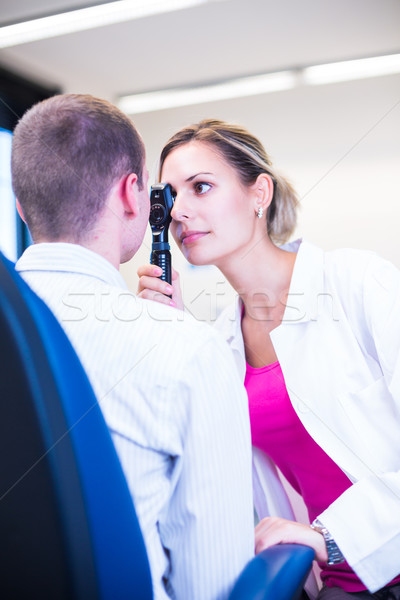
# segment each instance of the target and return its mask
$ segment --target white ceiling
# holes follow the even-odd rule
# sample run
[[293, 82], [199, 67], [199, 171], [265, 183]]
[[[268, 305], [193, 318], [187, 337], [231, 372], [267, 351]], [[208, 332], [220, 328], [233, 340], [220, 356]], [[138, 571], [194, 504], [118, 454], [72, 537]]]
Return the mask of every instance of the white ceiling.
[[[66, 92], [88, 92], [115, 101], [120, 94], [215, 81], [231, 77], [278, 70], [290, 67], [375, 55], [400, 52], [400, 0], [277, 0], [221, 0], [193, 8], [8, 48], [0, 51], [0, 64], [45, 84], [56, 85]], [[4, 24], [93, 4], [84, 0], [0, 0], [0, 22]]]

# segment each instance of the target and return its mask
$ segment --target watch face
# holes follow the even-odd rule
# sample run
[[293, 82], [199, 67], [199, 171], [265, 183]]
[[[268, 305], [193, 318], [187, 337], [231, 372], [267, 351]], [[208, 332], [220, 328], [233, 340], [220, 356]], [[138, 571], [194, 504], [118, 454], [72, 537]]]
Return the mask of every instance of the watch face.
[[321, 534], [324, 535], [324, 531], [327, 532], [327, 530], [326, 529], [318, 519], [316, 519], [310, 524], [311, 528], [315, 530]]

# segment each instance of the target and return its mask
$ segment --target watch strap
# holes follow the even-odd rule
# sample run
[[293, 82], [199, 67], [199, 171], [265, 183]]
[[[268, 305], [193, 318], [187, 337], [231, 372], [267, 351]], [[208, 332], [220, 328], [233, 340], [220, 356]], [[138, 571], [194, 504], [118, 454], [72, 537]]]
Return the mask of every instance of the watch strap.
[[311, 528], [317, 531], [323, 535], [327, 550], [328, 556], [327, 564], [330, 565], [339, 564], [345, 562], [345, 558], [328, 530], [319, 520], [320, 519], [316, 519], [311, 523]]

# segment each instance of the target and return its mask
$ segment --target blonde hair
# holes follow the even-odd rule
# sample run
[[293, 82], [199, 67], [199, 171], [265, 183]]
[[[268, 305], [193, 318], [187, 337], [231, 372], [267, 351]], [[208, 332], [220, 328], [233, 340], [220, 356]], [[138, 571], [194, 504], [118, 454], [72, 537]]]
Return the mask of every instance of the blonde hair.
[[274, 196], [266, 215], [267, 225], [267, 231], [272, 241], [277, 244], [282, 244], [288, 240], [295, 228], [297, 220], [297, 208], [299, 200], [296, 192], [289, 181], [283, 176], [276, 172], [269, 157], [260, 141], [244, 128], [237, 125], [214, 119], [205, 119], [198, 123], [184, 128], [177, 132], [166, 144], [161, 152], [159, 168], [159, 177], [161, 177], [162, 168], [166, 158], [176, 148], [192, 141], [200, 141], [213, 146], [236, 171], [243, 185], [248, 186], [252, 185], [261, 173], [267, 173], [272, 178], [274, 185]]

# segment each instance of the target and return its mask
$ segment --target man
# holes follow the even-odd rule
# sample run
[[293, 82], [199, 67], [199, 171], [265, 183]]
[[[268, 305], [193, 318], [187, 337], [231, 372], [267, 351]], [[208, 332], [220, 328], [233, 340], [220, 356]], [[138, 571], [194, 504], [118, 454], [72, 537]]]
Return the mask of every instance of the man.
[[250, 437], [246, 398], [227, 347], [212, 329], [172, 309], [131, 295], [118, 271], [120, 263], [130, 260], [142, 242], [149, 215], [148, 179], [143, 142], [129, 119], [109, 103], [86, 95], [59, 95], [38, 104], [25, 114], [15, 130], [12, 155], [12, 178], [19, 209], [29, 227], [34, 243], [17, 262], [17, 269], [54, 312], [68, 334], [88, 374], [113, 437], [134, 500], [147, 548], [156, 599], [201, 600], [226, 598], [238, 574], [253, 554], [254, 542], [251, 482]]

